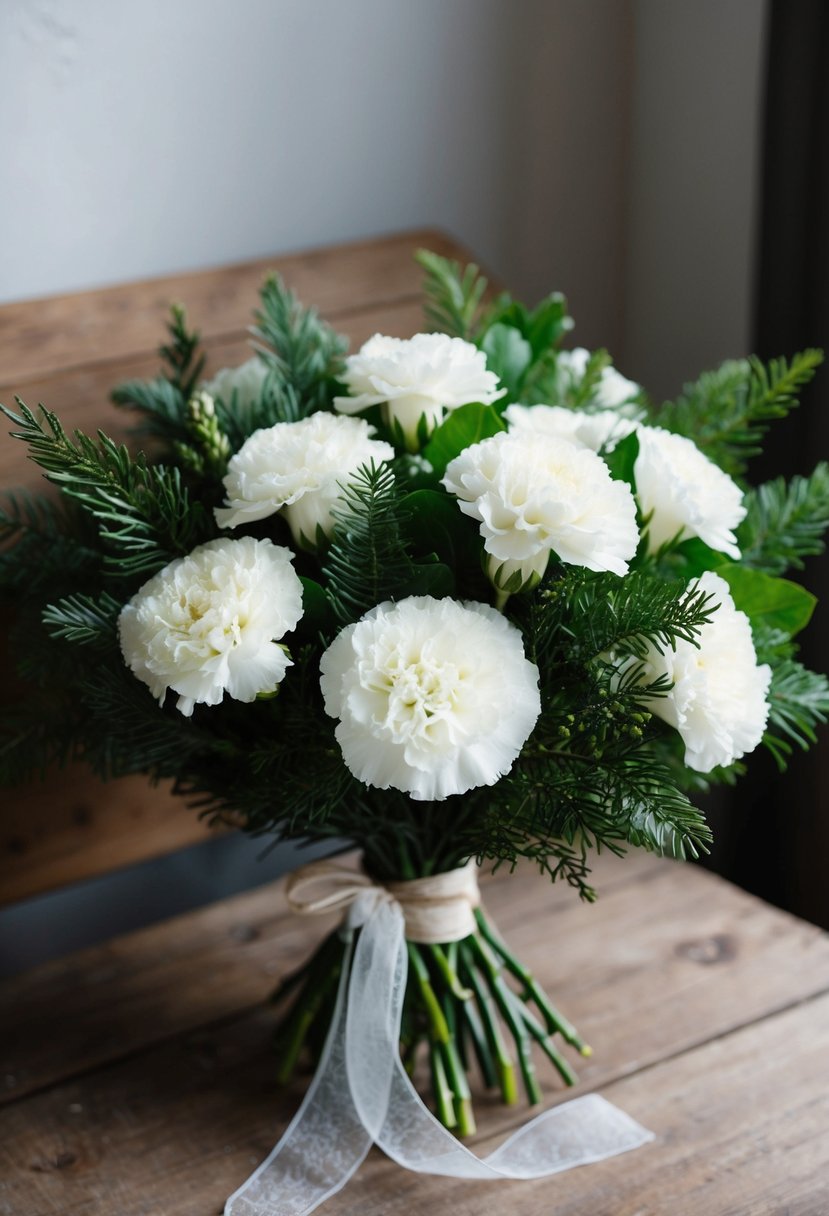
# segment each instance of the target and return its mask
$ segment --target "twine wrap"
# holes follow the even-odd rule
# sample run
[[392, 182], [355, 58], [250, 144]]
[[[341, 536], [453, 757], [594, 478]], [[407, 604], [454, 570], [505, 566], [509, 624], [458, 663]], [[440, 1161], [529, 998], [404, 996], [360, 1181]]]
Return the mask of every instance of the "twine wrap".
[[346, 927], [353, 928], [364, 922], [380, 901], [392, 901], [398, 904], [404, 918], [406, 940], [421, 944], [442, 944], [464, 939], [476, 930], [474, 911], [480, 904], [480, 893], [477, 880], [477, 868], [472, 860], [460, 868], [431, 876], [382, 884], [363, 873], [326, 860], [309, 864], [293, 874], [286, 885], [286, 895], [291, 910], [302, 915], [319, 915], [338, 910], [346, 912]]
[[332, 1022], [315, 1075], [295, 1118], [265, 1161], [227, 1201], [224, 1216], [307, 1216], [348, 1183], [374, 1143], [401, 1166], [416, 1172], [474, 1179], [539, 1178], [628, 1151], [654, 1138], [651, 1133], [597, 1094], [588, 1094], [550, 1109], [526, 1123], [485, 1159], [478, 1158], [435, 1118], [422, 1101], [402, 1065], [399, 1052], [400, 1028], [408, 968], [407, 940], [442, 943], [464, 937], [475, 930], [474, 908], [480, 900], [473, 866], [432, 877], [382, 885], [362, 874], [322, 861], [301, 869], [288, 883], [290, 905], [301, 914], [313, 915], [340, 909], [345, 913], [346, 947]]

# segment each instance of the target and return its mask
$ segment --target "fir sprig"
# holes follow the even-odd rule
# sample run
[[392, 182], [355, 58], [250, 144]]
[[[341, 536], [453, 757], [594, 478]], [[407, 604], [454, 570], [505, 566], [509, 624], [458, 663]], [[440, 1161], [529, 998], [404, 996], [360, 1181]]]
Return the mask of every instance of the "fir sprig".
[[98, 649], [113, 649], [116, 642], [117, 618], [123, 606], [122, 602], [105, 591], [98, 595], [82, 594], [69, 595], [45, 608], [42, 615], [42, 621], [48, 632], [53, 638], [62, 638], [70, 642]]
[[466, 340], [474, 340], [479, 332], [477, 323], [488, 282], [475, 264], [469, 264], [463, 269], [459, 263], [426, 250], [418, 250], [416, 260], [424, 270], [423, 290], [426, 298], [424, 308], [426, 319], [432, 328]]
[[70, 439], [56, 415], [41, 406], [39, 417], [18, 399], [19, 415], [0, 407], [18, 429], [11, 435], [28, 443], [31, 457], [62, 492], [80, 504], [95, 521], [105, 551], [104, 562], [106, 569], [126, 575], [153, 573], [173, 557], [188, 552], [211, 533], [208, 516], [201, 502], [192, 501], [178, 468], [148, 464], [143, 454], [133, 459], [124, 445], [119, 446], [100, 430], [96, 441], [77, 429]]
[[732, 476], [740, 477], [744, 473], [748, 460], [761, 452], [761, 442], [772, 420], [783, 417], [798, 404], [798, 393], [813, 377], [823, 358], [822, 351], [808, 348], [788, 361], [780, 357], [765, 364], [755, 357], [724, 362], [717, 370], [705, 373], [696, 382], [685, 385], [682, 394], [673, 402], [664, 404], [657, 416], [658, 425], [689, 438], [711, 459]]
[[328, 596], [339, 619], [345, 623], [358, 620], [364, 613], [380, 602], [398, 597], [411, 580], [414, 570], [404, 531], [406, 517], [401, 494], [391, 465], [373, 463], [360, 468], [343, 489], [343, 506], [335, 510], [334, 539], [322, 565]]
[[773, 575], [784, 575], [788, 569], [803, 569], [803, 558], [820, 554], [824, 548], [824, 534], [829, 523], [829, 464], [822, 461], [808, 477], [796, 476], [787, 482], [781, 477], [749, 490], [745, 497], [746, 516], [736, 532], [743, 564]]
[[714, 598], [699, 590], [696, 584], [663, 580], [645, 571], [630, 571], [624, 578], [608, 573], [595, 574], [578, 568], [550, 582], [530, 601], [527, 627], [533, 652], [545, 669], [552, 669], [560, 662], [585, 662], [613, 650], [643, 658], [650, 644], [664, 650], [680, 639], [694, 642], [699, 629], [711, 620], [715, 609]]
[[780, 769], [784, 770], [795, 746], [805, 750], [817, 741], [816, 728], [829, 719], [829, 683], [825, 675], [812, 672], [793, 659], [786, 659], [774, 668], [768, 697], [770, 708], [768, 727], [763, 743], [773, 755]]
[[290, 388], [297, 397], [300, 417], [317, 410], [328, 408], [334, 393], [335, 379], [343, 370], [342, 356], [347, 348], [346, 340], [320, 319], [315, 309], [303, 306], [278, 274], [266, 278], [260, 294], [260, 307], [255, 314], [256, 325], [251, 332], [261, 345], [261, 351], [278, 375], [280, 383]]

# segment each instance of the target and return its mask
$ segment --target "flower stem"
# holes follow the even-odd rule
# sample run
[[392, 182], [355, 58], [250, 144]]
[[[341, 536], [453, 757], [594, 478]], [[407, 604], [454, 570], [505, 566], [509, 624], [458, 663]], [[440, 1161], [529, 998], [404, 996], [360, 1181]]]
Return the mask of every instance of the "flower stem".
[[453, 1095], [448, 1083], [439, 1043], [432, 1040], [430, 1044], [430, 1059], [432, 1079], [432, 1086], [436, 1104], [438, 1118], [448, 1128], [454, 1128], [457, 1124]]
[[564, 1039], [579, 1051], [582, 1056], [589, 1057], [593, 1051], [581, 1038], [575, 1028], [553, 1005], [531, 972], [511, 953], [506, 945], [492, 929], [480, 908], [475, 911], [476, 920], [481, 934], [502, 960], [507, 969], [524, 985], [527, 993], [537, 1006], [544, 1017], [549, 1031], [560, 1033]]
[[499, 1011], [513, 1036], [517, 1047], [519, 1064], [529, 1104], [533, 1105], [541, 1101], [541, 1093], [532, 1056], [530, 1037], [523, 1019], [516, 1015], [513, 1003], [513, 996], [500, 974], [500, 966], [484, 940], [477, 935], [471, 935], [470, 942], [483, 976], [489, 987]]
[[461, 943], [460, 952], [464, 965], [464, 978], [474, 992], [487, 1041], [494, 1060], [497, 1080], [505, 1104], [514, 1105], [518, 1098], [514, 1065], [507, 1050], [494, 1008], [494, 1003], [476, 969], [473, 956], [467, 944], [473, 938], [469, 938]]

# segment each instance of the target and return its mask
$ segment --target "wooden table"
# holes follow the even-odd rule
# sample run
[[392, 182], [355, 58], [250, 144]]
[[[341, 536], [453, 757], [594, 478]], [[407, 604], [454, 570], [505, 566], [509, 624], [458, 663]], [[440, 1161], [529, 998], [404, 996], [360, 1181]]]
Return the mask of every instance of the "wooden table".
[[[697, 868], [637, 855], [597, 861], [598, 906], [581, 906], [573, 893], [527, 873], [489, 880], [485, 899], [499, 926], [595, 1048], [593, 1059], [580, 1065], [581, 1089], [597, 1089], [657, 1133], [657, 1141], [633, 1153], [540, 1182], [483, 1184], [430, 1179], [405, 1173], [374, 1151], [348, 1188], [322, 1209], [333, 1216], [518, 1213], [529, 1216], [825, 1216], [829, 1209], [829, 945], [826, 936]], [[3, 984], [0, 994], [0, 1215], [12, 1216], [219, 1216], [225, 1199], [270, 1149], [300, 1100], [302, 1084], [282, 1093], [273, 1084], [272, 1013], [264, 1003], [282, 973], [298, 964], [326, 924], [300, 922], [288, 913], [276, 883], [45, 966]], [[124, 432], [124, 419], [105, 415], [106, 390], [125, 376], [152, 374], [167, 302], [182, 298], [205, 334], [213, 368], [245, 357], [244, 326], [263, 269], [273, 261], [0, 309], [0, 399], [42, 400], [82, 427]], [[0, 831], [5, 899], [20, 898], [179, 846], [204, 835], [193, 814], [138, 780], [104, 788], [76, 772], [5, 801]], [[377, 329], [404, 336], [420, 327], [419, 275], [410, 254], [421, 243], [451, 253], [456, 247], [438, 234], [423, 233], [278, 260], [291, 283], [357, 343]], [[484, 1151], [528, 1116], [478, 1094], [479, 1148]], [[0, 484], [32, 478], [13, 445], [0, 444]], [[547, 1104], [569, 1098], [542, 1067]]]
[[[655, 1132], [658, 1140], [632, 1153], [540, 1182], [470, 1183], [407, 1175], [375, 1150], [350, 1185], [322, 1210], [343, 1216], [515, 1213], [572, 1216], [816, 1216], [829, 1211], [829, 945], [824, 935], [701, 870], [647, 857], [632, 857], [621, 863], [603, 859], [597, 869], [600, 902], [592, 908], [535, 876], [499, 877], [486, 886], [486, 902], [504, 932], [594, 1046], [595, 1056], [581, 1066], [582, 1090], [596, 1088]], [[224, 1200], [271, 1148], [301, 1098], [300, 1084], [283, 1093], [273, 1084], [272, 1014], [263, 1003], [281, 973], [299, 963], [323, 925], [301, 922], [286, 911], [279, 882], [46, 966], [5, 984], [0, 1015], [0, 1069], [5, 1107], [0, 1113], [0, 1212], [5, 1216], [219, 1216]], [[528, 1116], [525, 1108], [504, 1109], [480, 1094], [478, 1147], [487, 1149]], [[542, 1067], [548, 1104], [566, 1097]]]

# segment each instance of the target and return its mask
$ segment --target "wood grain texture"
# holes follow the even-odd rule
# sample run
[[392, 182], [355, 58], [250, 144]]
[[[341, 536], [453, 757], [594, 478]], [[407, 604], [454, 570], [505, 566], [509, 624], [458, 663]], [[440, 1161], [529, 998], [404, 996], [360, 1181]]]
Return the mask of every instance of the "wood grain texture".
[[[580, 1088], [597, 1088], [659, 1134], [658, 1142], [626, 1157], [539, 1183], [482, 1185], [411, 1176], [374, 1153], [352, 1184], [324, 1210], [352, 1214], [550, 1212], [597, 1216], [819, 1213], [826, 1194], [825, 1062], [829, 1045], [829, 944], [825, 936], [696, 869], [651, 860], [638, 871], [608, 868], [606, 894], [593, 909], [578, 906], [571, 893], [534, 880], [501, 877], [488, 885], [486, 900], [511, 942], [592, 1040], [597, 1052]], [[269, 911], [272, 927], [243, 913], [261, 914], [276, 892], [264, 890], [187, 919], [187, 932], [176, 941], [177, 923], [115, 943], [109, 969], [95, 983], [83, 979], [86, 966], [102, 966], [100, 952], [77, 957], [63, 979], [68, 1004], [59, 1005], [50, 990], [10, 993], [31, 1059], [50, 1034], [70, 1048], [74, 1016], [87, 1031], [79, 1075], [8, 1105], [0, 1116], [0, 1213], [73, 1216], [220, 1213], [222, 1202], [272, 1146], [300, 1099], [301, 1085], [281, 1094], [270, 1081], [271, 1013], [260, 1005], [231, 1013], [226, 990], [239, 984], [256, 1001], [274, 980], [265, 960], [293, 963], [320, 929]], [[482, 1150], [528, 1115], [480, 1096]], [[260, 929], [261, 936], [231, 942], [220, 927], [235, 924]], [[75, 987], [86, 984], [88, 1009], [72, 1011], [69, 974]], [[168, 1037], [153, 1044], [151, 1029], [141, 1043], [136, 1027], [156, 1020]], [[103, 1066], [96, 1044], [110, 1022], [109, 1063]], [[110, 1005], [97, 1021], [92, 998], [96, 988]], [[188, 970], [184, 941], [203, 934]], [[567, 1098], [547, 1076], [547, 1103]]]
[[185, 303], [190, 320], [207, 339], [238, 333], [247, 322], [264, 276], [276, 268], [299, 297], [329, 318], [368, 306], [388, 305], [419, 297], [422, 272], [412, 258], [417, 248], [426, 247], [444, 255], [467, 257], [458, 244], [437, 230], [423, 230], [390, 237], [329, 247], [286, 256], [279, 255], [204, 271], [138, 281], [94, 291], [43, 298], [5, 305], [0, 310], [0, 384], [9, 385], [93, 362], [126, 358], [155, 351], [160, 342], [171, 302]]

